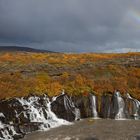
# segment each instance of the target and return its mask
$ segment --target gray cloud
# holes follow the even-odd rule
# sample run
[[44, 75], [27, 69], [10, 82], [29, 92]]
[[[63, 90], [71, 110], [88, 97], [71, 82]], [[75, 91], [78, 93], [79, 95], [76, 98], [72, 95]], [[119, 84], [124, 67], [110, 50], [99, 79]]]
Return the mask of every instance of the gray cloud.
[[138, 0], [86, 0], [22, 0], [0, 0], [0, 45], [12, 45], [29, 46], [31, 47], [49, 50], [56, 51], [88, 52], [92, 51], [99, 52], [136, 51], [140, 51], [140, 43], [139, 39], [140, 35], [140, 16], [138, 17], [139, 12], [140, 14], [140, 1]]

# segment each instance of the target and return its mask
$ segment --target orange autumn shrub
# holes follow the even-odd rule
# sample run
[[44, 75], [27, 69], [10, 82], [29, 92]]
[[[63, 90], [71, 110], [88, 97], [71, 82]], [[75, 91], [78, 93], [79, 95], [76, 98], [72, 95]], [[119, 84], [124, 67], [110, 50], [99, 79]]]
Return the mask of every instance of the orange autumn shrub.
[[27, 96], [31, 94], [42, 94], [46, 93], [52, 96], [60, 94], [63, 89], [70, 95], [74, 95], [83, 94], [94, 91], [96, 94], [100, 95], [104, 92], [110, 91], [112, 92], [116, 89], [120, 90], [124, 94], [127, 92], [131, 93], [135, 97], [140, 98], [140, 53], [112, 54], [89, 53], [79, 54], [52, 53], [37, 53], [15, 52], [1, 52], [0, 55], [0, 98], [8, 98], [20, 96]]

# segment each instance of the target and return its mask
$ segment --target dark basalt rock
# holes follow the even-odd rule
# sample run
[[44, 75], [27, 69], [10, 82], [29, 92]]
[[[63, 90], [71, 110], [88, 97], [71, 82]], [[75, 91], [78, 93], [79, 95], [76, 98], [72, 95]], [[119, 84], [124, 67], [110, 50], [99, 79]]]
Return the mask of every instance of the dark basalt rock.
[[[0, 112], [3, 112], [6, 120], [6, 122], [22, 123], [30, 123], [30, 111], [27, 105], [22, 105], [18, 99], [11, 99], [13, 100], [4, 101], [0, 103]], [[36, 108], [40, 109], [41, 108], [46, 119], [47, 119], [47, 113], [45, 111], [46, 108], [44, 96], [40, 97], [32, 96], [31, 98], [38, 98], [38, 100], [33, 102], [35, 103], [33, 104]], [[25, 97], [27, 98], [23, 98], [23, 100], [27, 101], [28, 103], [30, 100], [30, 97]]]
[[110, 118], [111, 111], [112, 97], [112, 96], [108, 94], [104, 94], [101, 98], [101, 107], [100, 116], [103, 118]]
[[42, 129], [51, 127], [60, 121], [62, 124], [62, 120], [58, 119], [59, 118], [69, 121], [73, 121], [78, 120], [81, 118], [85, 118], [92, 117], [96, 118], [100, 117], [101, 118], [124, 119], [130, 118], [133, 119], [140, 119], [140, 102], [137, 100], [133, 98], [128, 94], [127, 93], [125, 97], [123, 97], [118, 90], [114, 94], [112, 93], [106, 93], [102, 95], [100, 99], [96, 96], [93, 94], [88, 94], [84, 95], [74, 96], [71, 97], [66, 94], [62, 93], [60, 96], [54, 97], [50, 99], [47, 95], [39, 96], [35, 96], [33, 95], [28, 97], [20, 98], [16, 98], [8, 100], [1, 100], [0, 103], [0, 139], [18, 139], [22, 137], [26, 134], [30, 132], [36, 131]]
[[140, 119], [140, 102], [136, 99], [132, 98], [128, 93], [126, 96], [126, 105], [128, 112], [129, 115], [131, 119]]
[[[43, 122], [44, 121], [48, 119], [49, 119], [47, 115], [47, 108], [48, 110], [47, 104], [49, 104], [49, 101], [47, 96], [28, 96], [30, 97], [20, 98], [16, 98], [8, 100], [2, 100], [0, 103], [0, 122], [2, 123], [0, 127], [1, 129], [0, 131], [2, 135], [5, 135], [5, 139], [17, 139], [19, 137], [23, 137], [24, 133], [26, 134], [27, 133], [38, 130], [40, 129], [41, 121]], [[46, 121], [46, 123], [45, 127], [49, 127], [49, 123], [48, 125]], [[9, 135], [9, 137], [6, 137], [6, 135]], [[4, 136], [2, 136], [0, 137], [2, 138]], [[16, 134], [11, 134], [14, 133]], [[12, 125], [13, 127], [11, 127]], [[13, 125], [14, 123], [14, 126]], [[10, 137], [11, 135], [11, 138]]]
[[127, 110], [126, 112], [126, 107], [124, 99], [121, 95], [120, 92], [116, 91], [112, 97], [112, 100], [110, 112], [110, 117], [114, 119], [126, 119], [127, 117], [127, 113], [126, 115]]
[[140, 103], [139, 101], [131, 97], [126, 94], [126, 97], [122, 97], [120, 93], [119, 92], [115, 92], [115, 94], [110, 93], [104, 94], [101, 98], [101, 106], [100, 117], [103, 118], [121, 119], [129, 119], [127, 118], [132, 119], [139, 118], [140, 114], [139, 115], [139, 110], [140, 108], [138, 104]]
[[[4, 120], [0, 120], [4, 123], [11, 122], [12, 121], [13, 122], [18, 120], [14, 120], [17, 118], [16, 115], [15, 111], [17, 110], [18, 111], [20, 107], [21, 107], [21, 110], [23, 110], [23, 106], [22, 108], [19, 104], [16, 103], [18, 102], [14, 99], [12, 100], [4, 100], [0, 102], [0, 112], [2, 112], [4, 114], [5, 118]], [[16, 105], [17, 104], [17, 108], [15, 107]]]
[[[81, 117], [82, 118], [96, 117], [93, 115], [95, 115], [93, 111], [93, 106], [94, 102], [93, 104], [93, 98], [91, 98], [95, 95], [93, 94], [85, 94], [87, 95], [73, 96], [72, 99], [76, 107], [80, 109]], [[95, 108], [98, 112], [98, 102], [97, 101], [99, 100], [95, 100], [96, 108]]]
[[[17, 140], [24, 137], [24, 133], [21, 132], [19, 128], [19, 126], [11, 125], [12, 126], [8, 125], [3, 128], [0, 128], [0, 138], [4, 140], [6, 139], [9, 140], [7, 139], [11, 140], [12, 139]], [[4, 136], [5, 134], [6, 136], [7, 137]]]
[[76, 116], [75, 111], [75, 106], [73, 102], [69, 96], [65, 94], [62, 95], [58, 97], [57, 98], [53, 103], [52, 101], [51, 107], [52, 111], [56, 114], [58, 118], [62, 118], [69, 121], [74, 121]]
[[39, 129], [40, 124], [43, 124], [41, 123], [39, 124], [38, 122], [34, 123], [36, 122], [33, 123], [30, 123], [19, 125], [19, 128], [22, 133], [25, 134], [35, 131], [39, 130]]
[[88, 95], [86, 96], [76, 96], [72, 97], [72, 99], [76, 107], [80, 109], [81, 117], [81, 118], [85, 118], [92, 117], [92, 110], [90, 102], [90, 96]]

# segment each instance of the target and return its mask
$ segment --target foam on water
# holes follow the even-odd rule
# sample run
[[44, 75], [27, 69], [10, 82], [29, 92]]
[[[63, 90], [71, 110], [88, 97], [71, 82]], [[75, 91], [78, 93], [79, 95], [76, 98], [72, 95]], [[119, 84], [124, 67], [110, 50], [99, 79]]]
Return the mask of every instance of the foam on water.
[[14, 129], [14, 127], [6, 124], [3, 124], [1, 121], [0, 123], [0, 129], [2, 136], [1, 138], [0, 136], [0, 140], [13, 140], [13, 136], [15, 135], [19, 135], [18, 134]]
[[[49, 130], [51, 128], [57, 127], [61, 125], [68, 125], [73, 124], [65, 120], [57, 118], [57, 117], [51, 110], [51, 104], [57, 97], [51, 102], [47, 96], [44, 96], [43, 103], [43, 105], [40, 104], [40, 98], [36, 96], [32, 96], [34, 97], [24, 98], [16, 98], [16, 100], [20, 103], [23, 108], [20, 112], [15, 110], [16, 117], [19, 118], [22, 113], [26, 119], [27, 118], [32, 124], [32, 122], [39, 123], [39, 129], [42, 130]], [[3, 124], [1, 121], [0, 124], [0, 132], [1, 130], [2, 137], [0, 137], [0, 140], [12, 140], [14, 135], [18, 135], [15, 130], [13, 126], [9, 124], [10, 125]], [[0, 117], [4, 117], [4, 114], [2, 113], [0, 113]], [[12, 124], [14, 123], [12, 122], [11, 122]]]
[[[23, 105], [25, 110], [24, 112], [25, 116], [29, 116], [29, 118], [27, 118], [31, 121], [29, 122], [38, 122], [42, 123], [40, 127], [41, 131], [42, 129], [47, 130], [48, 130], [50, 126], [51, 128], [56, 127], [62, 125], [66, 125], [71, 124], [65, 120], [57, 118], [57, 117], [51, 110], [51, 103], [48, 97], [46, 95], [44, 98], [44, 104], [45, 108], [40, 106], [38, 103], [39, 101], [39, 97], [34, 96], [36, 97], [29, 97], [29, 99], [28, 100], [23, 98], [19, 99], [20, 98], [16, 99], [22, 104], [22, 107]], [[57, 97], [56, 96], [54, 100], [53, 98], [53, 101], [56, 100]], [[45, 111], [45, 115], [44, 113]]]

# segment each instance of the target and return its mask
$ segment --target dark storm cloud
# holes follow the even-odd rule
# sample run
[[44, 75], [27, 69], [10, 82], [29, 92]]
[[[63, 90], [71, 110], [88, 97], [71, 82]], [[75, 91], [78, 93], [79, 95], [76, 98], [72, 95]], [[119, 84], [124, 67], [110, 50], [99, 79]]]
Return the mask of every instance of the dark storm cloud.
[[140, 12], [140, 4], [139, 0], [11, 0], [0, 0], [0, 45], [13, 45], [28, 46], [36, 48], [46, 49], [54, 51], [68, 51], [79, 52], [98, 51], [102, 52], [121, 51], [140, 51], [140, 43], [139, 39], [140, 35], [140, 17], [137, 16]]

